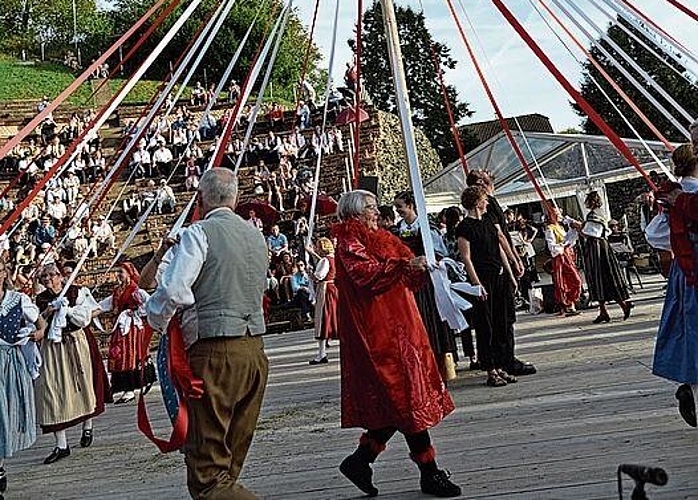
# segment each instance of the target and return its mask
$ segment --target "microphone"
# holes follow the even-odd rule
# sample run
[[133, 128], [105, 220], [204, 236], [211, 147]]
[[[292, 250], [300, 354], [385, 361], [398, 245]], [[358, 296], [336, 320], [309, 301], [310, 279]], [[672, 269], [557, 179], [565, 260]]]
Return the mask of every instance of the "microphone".
[[647, 496], [643, 486], [647, 483], [659, 486], [664, 486], [668, 480], [668, 475], [664, 469], [631, 464], [622, 464], [618, 466], [617, 474], [619, 498], [622, 500], [622, 472], [634, 480], [635, 486], [631, 496], [631, 500], [647, 500]]
[[619, 466], [619, 471], [628, 475], [637, 483], [648, 483], [660, 486], [664, 486], [668, 480], [668, 476], [664, 469], [660, 468], [656, 468], [630, 464], [623, 464]]

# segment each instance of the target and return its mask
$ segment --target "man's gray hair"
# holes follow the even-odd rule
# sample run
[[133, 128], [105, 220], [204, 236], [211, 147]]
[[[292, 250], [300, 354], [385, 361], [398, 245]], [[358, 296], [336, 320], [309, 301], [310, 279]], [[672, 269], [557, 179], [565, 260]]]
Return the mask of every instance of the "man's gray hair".
[[226, 206], [234, 208], [237, 202], [238, 190], [238, 181], [237, 177], [230, 169], [224, 168], [211, 168], [202, 175], [198, 189], [203, 203], [209, 207], [216, 208]]
[[339, 218], [344, 221], [359, 216], [364, 211], [367, 204], [367, 200], [375, 200], [377, 199], [375, 194], [369, 191], [363, 190], [355, 190], [342, 194], [342, 195], [339, 201], [337, 212]]

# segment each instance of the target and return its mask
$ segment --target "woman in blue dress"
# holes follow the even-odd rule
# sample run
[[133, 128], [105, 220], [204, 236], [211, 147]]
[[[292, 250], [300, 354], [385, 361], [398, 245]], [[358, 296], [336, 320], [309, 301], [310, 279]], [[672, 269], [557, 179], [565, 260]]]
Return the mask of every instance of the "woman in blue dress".
[[[674, 257], [670, 272], [662, 314], [657, 337], [653, 367], [653, 374], [681, 383], [676, 393], [682, 418], [692, 427], [696, 427], [696, 403], [698, 395], [698, 223], [694, 213], [692, 222], [689, 218], [690, 211], [677, 206], [670, 211], [671, 245]], [[681, 178], [680, 182], [683, 192], [692, 193], [698, 192], [698, 159], [691, 144], [685, 144], [676, 149], [672, 156], [675, 175]]]
[[[16, 452], [30, 447], [36, 441], [36, 425], [33, 380], [38, 374], [40, 359], [35, 343], [42, 338], [46, 325], [37, 308], [26, 295], [0, 287], [0, 498], [7, 487], [7, 478], [4, 466], [4, 460], [11, 457]], [[8, 273], [7, 264], [0, 258], [0, 284], [5, 283]]]

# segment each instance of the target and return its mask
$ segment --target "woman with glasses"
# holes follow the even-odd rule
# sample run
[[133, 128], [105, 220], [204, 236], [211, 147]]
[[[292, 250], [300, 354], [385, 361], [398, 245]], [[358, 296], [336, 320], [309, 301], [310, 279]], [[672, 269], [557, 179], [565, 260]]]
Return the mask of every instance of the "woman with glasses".
[[374, 497], [379, 493], [372, 480], [372, 464], [386, 447], [387, 442], [398, 432], [404, 436], [410, 451], [410, 457], [419, 468], [421, 492], [440, 497], [461, 496], [461, 488], [449, 480], [449, 474], [437, 467], [436, 458], [429, 431], [454, 409], [454, 405], [442, 379], [412, 292], [423, 283], [428, 268], [425, 256], [415, 257], [411, 250], [396, 237], [377, 225], [379, 211], [375, 196], [368, 191], [358, 190], [343, 194], [338, 204], [338, 215], [341, 221], [331, 230], [336, 239], [336, 284], [338, 291], [338, 314], [342, 347], [340, 352], [341, 370], [341, 425], [345, 428], [359, 427], [365, 429], [356, 450], [344, 459], [339, 468], [341, 473], [366, 494]]
[[[37, 308], [27, 295], [0, 287], [0, 498], [7, 487], [7, 479], [4, 467], [4, 461], [16, 452], [30, 447], [36, 441], [36, 420], [33, 381], [38, 372], [38, 351], [34, 343], [42, 339], [46, 325]], [[4, 284], [8, 275], [7, 264], [0, 258], [0, 284]]]
[[71, 285], [64, 296], [60, 297], [65, 284], [63, 275], [57, 264], [53, 263], [43, 267], [39, 273], [39, 280], [46, 289], [36, 297], [36, 302], [49, 326], [46, 336], [40, 348], [44, 364], [35, 386], [36, 393], [37, 421], [44, 433], [55, 433], [55, 447], [43, 463], [50, 464], [70, 455], [70, 449], [67, 442], [66, 429], [82, 423], [81, 447], [90, 447], [93, 439], [93, 418], [103, 412], [105, 402], [111, 402], [109, 384], [96, 340], [87, 328], [93, 317], [99, 313], [99, 306], [87, 288]]

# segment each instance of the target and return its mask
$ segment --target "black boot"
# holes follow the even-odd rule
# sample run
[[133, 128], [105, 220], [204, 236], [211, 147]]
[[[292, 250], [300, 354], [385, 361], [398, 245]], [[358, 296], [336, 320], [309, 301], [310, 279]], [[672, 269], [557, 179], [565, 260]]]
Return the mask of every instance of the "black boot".
[[379, 454], [373, 451], [368, 443], [361, 443], [355, 451], [355, 452], [345, 458], [342, 462], [339, 467], [340, 472], [358, 488], [369, 496], [374, 497], [378, 495], [378, 489], [372, 484], [372, 470], [371, 465], [376, 459]]
[[4, 467], [0, 467], [0, 493], [2, 493], [6, 491], [7, 487], [7, 476]]
[[444, 498], [449, 497], [457, 497], [462, 495], [462, 491], [459, 486], [450, 481], [450, 473], [436, 468], [430, 471], [425, 470], [420, 467], [421, 471], [420, 486], [422, 492], [426, 494]]

